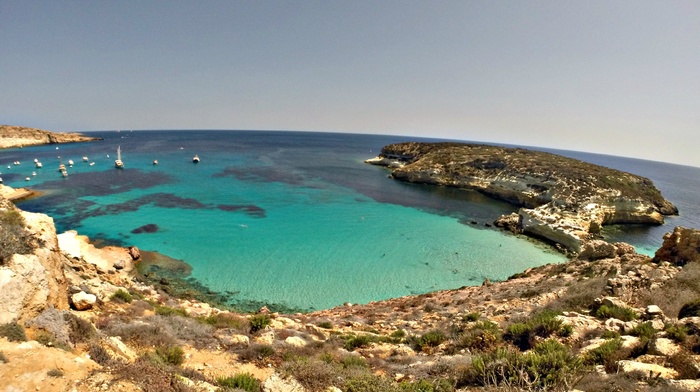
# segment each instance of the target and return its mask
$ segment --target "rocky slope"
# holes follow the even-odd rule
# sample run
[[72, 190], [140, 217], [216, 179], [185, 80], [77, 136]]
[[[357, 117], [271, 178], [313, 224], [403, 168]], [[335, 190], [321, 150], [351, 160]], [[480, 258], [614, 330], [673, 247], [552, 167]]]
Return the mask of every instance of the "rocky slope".
[[583, 243], [599, 234], [602, 224], [663, 224], [663, 216], [677, 214], [677, 208], [664, 198], [650, 180], [631, 174], [544, 152], [484, 145], [452, 143], [423, 143], [409, 142], [385, 146], [379, 156], [365, 162], [389, 167], [393, 178], [408, 182], [449, 186], [472, 189], [522, 207], [517, 214], [500, 218], [498, 225], [561, 245], [573, 253], [578, 253]]
[[77, 133], [57, 133], [39, 129], [16, 126], [4, 125], [0, 125], [0, 148], [9, 148], [37, 145], [63, 143], [84, 142], [102, 140], [101, 138], [88, 137]]
[[[187, 298], [173, 298], [161, 289], [142, 284], [134, 274], [140, 251], [115, 247], [95, 248], [87, 238], [71, 231], [57, 235], [46, 215], [22, 213], [32, 248], [0, 261], [0, 375], [3, 388], [14, 391], [212, 391], [219, 390], [280, 392], [435, 391], [519, 390], [604, 391], [692, 391], [700, 389], [700, 254], [698, 230], [679, 228], [669, 235], [654, 259], [636, 253], [630, 245], [588, 240], [578, 257], [566, 263], [529, 269], [505, 281], [359, 305], [349, 305], [308, 314], [272, 314], [262, 308], [258, 314], [238, 314]], [[4, 234], [14, 220], [4, 219], [0, 231]], [[32, 292], [12, 285], [26, 285], [26, 281], [36, 286]], [[3, 200], [4, 211], [18, 211]]]

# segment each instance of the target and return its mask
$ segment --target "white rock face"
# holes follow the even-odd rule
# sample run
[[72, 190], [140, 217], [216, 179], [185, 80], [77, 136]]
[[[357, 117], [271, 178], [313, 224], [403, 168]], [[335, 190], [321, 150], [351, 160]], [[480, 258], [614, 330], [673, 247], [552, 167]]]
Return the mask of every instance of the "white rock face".
[[71, 296], [71, 301], [76, 310], [80, 310], [79, 311], [91, 309], [97, 301], [97, 297], [93, 294], [89, 294], [82, 291]]
[[5, 266], [0, 267], [0, 324], [28, 319], [34, 317], [49, 306], [59, 309], [67, 309], [68, 305], [67, 296], [67, 283], [62, 267], [61, 256], [59, 252], [53, 219], [43, 214], [21, 212], [26, 222], [29, 231], [39, 238], [39, 243], [44, 245], [27, 255], [13, 255]]
[[641, 372], [645, 374], [649, 374], [658, 375], [662, 378], [667, 379], [671, 379], [675, 378], [679, 375], [675, 370], [664, 367], [659, 365], [643, 363], [627, 360], [620, 360], [618, 364], [619, 371], [625, 373]]
[[280, 377], [276, 372], [265, 381], [263, 385], [263, 392], [306, 392], [306, 389], [302, 386], [294, 379], [284, 379]]
[[290, 336], [285, 339], [285, 343], [292, 346], [297, 347], [303, 347], [307, 345], [307, 342], [303, 339], [297, 336]]

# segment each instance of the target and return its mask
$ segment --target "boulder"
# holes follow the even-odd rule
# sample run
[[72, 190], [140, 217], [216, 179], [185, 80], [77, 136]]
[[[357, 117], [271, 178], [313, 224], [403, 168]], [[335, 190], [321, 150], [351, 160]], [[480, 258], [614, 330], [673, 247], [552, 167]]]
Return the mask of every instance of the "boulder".
[[306, 389], [295, 380], [290, 378], [288, 379], [283, 379], [278, 373], [274, 373], [264, 382], [262, 388], [264, 392], [306, 392]]
[[83, 291], [72, 295], [71, 298], [71, 302], [74, 308], [79, 311], [91, 309], [97, 301], [97, 297], [93, 294], [88, 294]]
[[135, 246], [132, 246], [128, 248], [128, 251], [132, 259], [133, 260], [137, 260], [141, 257], [139, 249]]
[[583, 260], [592, 261], [609, 258], [614, 258], [616, 255], [617, 249], [614, 245], [602, 240], [591, 240], [584, 243], [581, 248], [581, 251], [578, 256], [578, 260]]
[[291, 346], [296, 347], [303, 347], [307, 345], [307, 343], [303, 338], [296, 336], [290, 336], [285, 339], [285, 343]]
[[666, 379], [672, 379], [677, 377], [678, 375], [677, 371], [659, 365], [643, 363], [629, 360], [618, 361], [618, 371], [624, 373], [641, 373], [655, 377], [657, 376]]
[[661, 246], [656, 252], [652, 262], [659, 263], [665, 261], [681, 267], [687, 263], [700, 261], [700, 230], [696, 229], [691, 229], [680, 227], [676, 227], [672, 233], [667, 233], [664, 237], [664, 241]]
[[669, 357], [679, 352], [681, 349], [672, 339], [664, 338], [656, 338], [651, 341], [648, 347], [648, 353], [652, 355], [658, 355], [665, 356]]

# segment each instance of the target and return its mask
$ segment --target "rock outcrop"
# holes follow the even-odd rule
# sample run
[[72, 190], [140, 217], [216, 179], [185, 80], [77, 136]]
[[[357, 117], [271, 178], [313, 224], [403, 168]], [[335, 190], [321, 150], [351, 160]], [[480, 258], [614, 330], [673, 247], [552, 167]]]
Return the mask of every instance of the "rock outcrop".
[[700, 262], [700, 230], [680, 227], [676, 227], [672, 233], [667, 233], [664, 237], [664, 241], [662, 245], [655, 253], [654, 262], [661, 262], [666, 261], [678, 266], [682, 266], [688, 263], [695, 262]]
[[[21, 211], [29, 233], [34, 236], [37, 247], [27, 254], [15, 254], [0, 267], [0, 324], [21, 320], [25, 320], [35, 316], [49, 306], [59, 309], [64, 309], [68, 307], [67, 292], [67, 285], [53, 219], [46, 215]], [[15, 209], [15, 207], [4, 200], [2, 208], [7, 209]]]
[[579, 252], [583, 243], [599, 233], [604, 224], [663, 224], [663, 216], [677, 214], [678, 209], [665, 199], [649, 179], [635, 175], [548, 153], [515, 148], [506, 148], [486, 145], [451, 143], [424, 143], [410, 142], [385, 146], [378, 157], [365, 162], [392, 168], [392, 178], [404, 181], [472, 189], [521, 207], [516, 216], [504, 216], [495, 224], [558, 244], [575, 253]]
[[57, 133], [39, 129], [16, 126], [4, 125], [0, 125], [0, 148], [9, 148], [48, 144], [83, 142], [102, 140], [101, 138], [89, 137], [76, 133]]

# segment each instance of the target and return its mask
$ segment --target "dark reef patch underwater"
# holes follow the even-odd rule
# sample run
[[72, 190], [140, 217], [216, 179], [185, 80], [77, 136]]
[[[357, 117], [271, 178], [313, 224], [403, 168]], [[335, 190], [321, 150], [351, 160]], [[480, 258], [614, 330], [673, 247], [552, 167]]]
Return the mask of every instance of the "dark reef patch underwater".
[[[513, 212], [515, 208], [472, 191], [401, 183], [388, 179], [386, 169], [364, 164], [362, 160], [376, 156], [383, 145], [410, 140], [428, 140], [403, 137], [292, 132], [210, 131], [89, 132], [105, 139], [99, 142], [25, 148], [0, 151], [0, 165], [10, 158], [28, 163], [37, 157], [45, 166], [39, 170], [24, 164], [2, 172], [7, 185], [33, 188], [44, 195], [18, 203], [25, 210], [47, 213], [54, 218], [59, 231], [74, 229], [99, 243], [137, 246], [189, 264], [191, 271], [161, 266], [162, 258], [146, 265], [144, 273], [173, 290], [182, 283], [182, 291], [192, 290], [212, 302], [243, 310], [255, 310], [264, 305], [277, 311], [304, 311], [327, 308], [348, 302], [357, 303], [482, 283], [484, 279], [502, 280], [529, 267], [565, 260], [563, 256], [542, 245], [485, 226], [502, 214]], [[642, 250], [658, 248], [663, 234], [676, 225], [700, 227], [696, 196], [700, 191], [700, 169], [624, 158], [567, 152], [557, 153], [649, 177], [680, 210], [681, 216], [668, 219], [667, 225], [653, 228], [607, 228], [604, 234], [611, 239], [629, 241]], [[69, 158], [76, 162], [64, 179], [56, 169]], [[113, 160], [119, 145], [126, 169], [116, 171]], [[158, 231], [136, 234], [132, 229], [156, 224]], [[89, 156], [94, 165], [82, 162], [82, 156]], [[200, 164], [191, 163], [194, 155], [201, 157]], [[33, 171], [37, 173], [29, 182], [23, 180]]]

